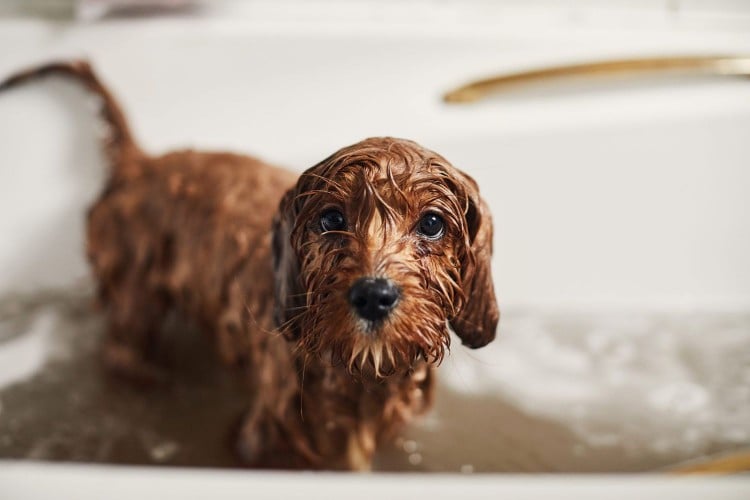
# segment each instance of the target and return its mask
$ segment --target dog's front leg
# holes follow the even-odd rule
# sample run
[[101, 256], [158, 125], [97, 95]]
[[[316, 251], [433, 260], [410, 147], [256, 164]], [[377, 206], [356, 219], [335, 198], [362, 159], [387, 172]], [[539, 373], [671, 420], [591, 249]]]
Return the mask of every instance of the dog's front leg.
[[297, 415], [276, 416], [261, 404], [256, 401], [245, 414], [241, 423], [236, 440], [236, 449], [242, 461], [251, 467], [294, 469], [327, 468], [325, 461], [314, 451], [309, 439], [304, 431]]

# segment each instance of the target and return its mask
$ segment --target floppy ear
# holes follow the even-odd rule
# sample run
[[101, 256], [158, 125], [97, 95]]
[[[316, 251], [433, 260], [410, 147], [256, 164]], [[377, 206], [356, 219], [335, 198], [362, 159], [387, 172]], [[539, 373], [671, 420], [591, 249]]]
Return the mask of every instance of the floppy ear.
[[282, 199], [272, 225], [272, 256], [274, 275], [274, 321], [277, 328], [281, 327], [281, 331], [288, 340], [298, 340], [300, 333], [299, 328], [292, 319], [301, 312], [305, 304], [305, 297], [302, 292], [303, 288], [299, 281], [299, 265], [298, 258], [292, 246], [291, 237], [298, 211], [295, 205], [295, 200], [298, 189], [296, 185], [288, 191]]
[[466, 217], [469, 245], [466, 255], [461, 263], [461, 285], [466, 298], [461, 308], [455, 317], [450, 320], [451, 327], [465, 345], [471, 348], [482, 347], [494, 339], [499, 319], [499, 312], [495, 295], [491, 272], [492, 238], [492, 222], [488, 207], [480, 197], [475, 181], [465, 175], [465, 185], [468, 195], [468, 206]]

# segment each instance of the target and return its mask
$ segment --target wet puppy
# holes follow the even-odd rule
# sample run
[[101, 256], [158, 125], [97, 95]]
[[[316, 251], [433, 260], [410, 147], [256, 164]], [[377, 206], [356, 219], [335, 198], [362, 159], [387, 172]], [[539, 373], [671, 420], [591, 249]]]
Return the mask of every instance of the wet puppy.
[[155, 338], [167, 313], [174, 309], [214, 335], [221, 358], [247, 379], [249, 407], [238, 438], [238, 450], [250, 466], [334, 469], [368, 469], [377, 445], [430, 406], [434, 365], [440, 362], [449, 346], [451, 328], [469, 348], [481, 347], [493, 339], [499, 317], [490, 272], [492, 229], [490, 215], [474, 181], [437, 154], [405, 139], [371, 138], [340, 150], [298, 176], [243, 155], [180, 151], [156, 157], [144, 153], [134, 141], [120, 107], [84, 61], [48, 64], [13, 76], [0, 85], [0, 90], [49, 74], [73, 78], [101, 97], [103, 117], [110, 127], [106, 148], [110, 165], [109, 181], [88, 215], [87, 251], [109, 319], [109, 331], [103, 350], [105, 361], [114, 369], [147, 380], [160, 374], [150, 359]]

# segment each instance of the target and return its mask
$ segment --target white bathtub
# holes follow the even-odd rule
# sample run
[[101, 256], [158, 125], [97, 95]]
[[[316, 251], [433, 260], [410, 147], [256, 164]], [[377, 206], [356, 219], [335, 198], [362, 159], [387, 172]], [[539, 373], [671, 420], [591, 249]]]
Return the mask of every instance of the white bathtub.
[[[698, 53], [750, 53], [750, 13], [735, 4], [731, 16], [687, 8], [677, 14], [653, 8], [588, 8], [582, 3], [497, 6], [481, 3], [472, 10], [453, 3], [369, 4], [252, 2], [233, 17], [134, 19], [80, 25], [27, 18], [0, 18], [0, 63], [0, 77], [18, 68], [56, 57], [87, 56], [123, 103], [139, 141], [152, 153], [185, 146], [248, 152], [300, 171], [342, 146], [368, 136], [389, 135], [411, 138], [437, 151], [477, 179], [496, 219], [494, 277], [504, 314], [497, 343], [474, 353], [457, 346], [441, 370], [442, 387], [435, 413], [385, 453], [386, 469], [480, 472], [637, 472], [658, 470], [700, 456], [750, 448], [750, 82], [703, 79], [522, 91], [470, 106], [447, 106], [439, 99], [443, 92], [474, 77], [541, 65], [622, 56]], [[0, 295], [21, 294], [35, 313], [23, 327], [7, 319], [0, 327], [23, 331], [0, 345], [0, 391], [55, 373], [54, 365], [74, 356], [55, 333], [70, 318], [66, 292], [86, 281], [87, 269], [82, 249], [83, 212], [101, 186], [105, 168], [97, 143], [97, 123], [82, 90], [52, 81], [0, 94]], [[201, 471], [185, 481], [186, 472], [43, 466], [20, 460], [0, 464], [0, 484], [38, 495], [82, 481], [123, 483], [138, 473], [174, 491], [219, 483], [268, 486], [268, 476]], [[477, 495], [501, 491], [518, 498], [543, 495], [545, 488], [570, 492], [572, 498], [589, 498], [628, 482], [622, 479], [542, 479], [482, 475]], [[369, 481], [368, 492], [403, 487], [451, 491], [465, 483], [455, 475], [425, 482], [403, 475], [361, 478], [300, 476], [300, 484], [316, 488], [329, 481], [342, 482], [338, 494]], [[656, 478], [638, 483], [645, 493], [699, 498], [703, 481], [674, 482]], [[712, 484], [716, 494], [729, 497], [749, 487], [742, 481]], [[16, 411], [0, 396], [0, 422]], [[57, 458], [43, 446], [25, 458]], [[159, 435], [154, 450], [171, 441]]]

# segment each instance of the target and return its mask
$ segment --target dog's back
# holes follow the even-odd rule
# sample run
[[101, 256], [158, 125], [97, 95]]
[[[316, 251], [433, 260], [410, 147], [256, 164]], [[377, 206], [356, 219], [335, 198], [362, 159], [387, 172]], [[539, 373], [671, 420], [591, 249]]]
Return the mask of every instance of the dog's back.
[[154, 157], [143, 152], [134, 139], [124, 114], [116, 100], [85, 61], [51, 63], [21, 72], [0, 83], [0, 92], [43, 77], [58, 76], [73, 79], [101, 98], [101, 114], [109, 129], [105, 142], [110, 175], [101, 195], [88, 212], [87, 253], [98, 283], [100, 297], [109, 314], [110, 339], [104, 351], [110, 366], [136, 376], [150, 377], [152, 370], [139, 354], [147, 352], [168, 310], [175, 307], [209, 331], [216, 332], [221, 356], [229, 363], [244, 363], [251, 348], [246, 325], [251, 325], [250, 331], [271, 331], [273, 282], [270, 248], [271, 223], [282, 195], [297, 180], [294, 174], [242, 155], [185, 150]]
[[108, 307], [113, 335], [119, 341], [147, 343], [169, 308], [175, 308], [217, 335], [222, 356], [229, 363], [245, 362], [249, 340], [240, 335], [248, 324], [262, 330], [271, 330], [273, 283], [270, 249], [271, 222], [280, 198], [294, 180], [292, 175], [248, 157], [228, 154], [182, 151], [155, 158], [142, 158], [142, 174], [110, 184], [90, 210], [88, 219], [87, 252], [99, 285], [101, 297]]

